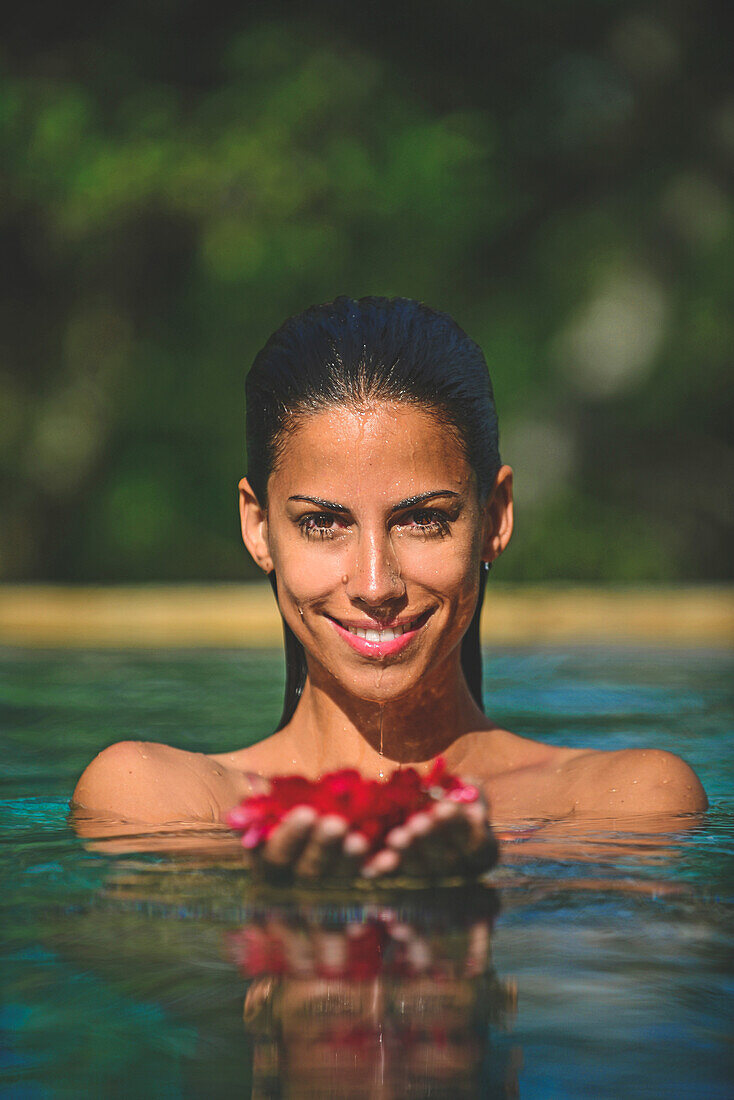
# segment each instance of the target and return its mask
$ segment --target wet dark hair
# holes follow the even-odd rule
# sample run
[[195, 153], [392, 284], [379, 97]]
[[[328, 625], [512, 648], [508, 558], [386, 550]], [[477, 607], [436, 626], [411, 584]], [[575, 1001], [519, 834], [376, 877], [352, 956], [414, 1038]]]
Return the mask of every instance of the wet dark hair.
[[[270, 338], [255, 360], [246, 380], [246, 425], [248, 480], [261, 505], [267, 506], [267, 482], [278, 461], [288, 434], [304, 416], [337, 405], [360, 405], [379, 400], [405, 403], [431, 411], [456, 434], [474, 471], [481, 499], [488, 498], [500, 466], [497, 419], [490, 377], [482, 351], [449, 316], [410, 299], [370, 297], [355, 300], [340, 296], [332, 303], [316, 306], [288, 319]], [[285, 702], [279, 730], [292, 718], [306, 681], [307, 669], [304, 648], [283, 620], [286, 661]], [[479, 622], [484, 593], [484, 575], [482, 571], [477, 608], [462, 642], [461, 663], [468, 687], [482, 708], [481, 660]], [[277, 580], [273, 572], [269, 575], [277, 599]]]

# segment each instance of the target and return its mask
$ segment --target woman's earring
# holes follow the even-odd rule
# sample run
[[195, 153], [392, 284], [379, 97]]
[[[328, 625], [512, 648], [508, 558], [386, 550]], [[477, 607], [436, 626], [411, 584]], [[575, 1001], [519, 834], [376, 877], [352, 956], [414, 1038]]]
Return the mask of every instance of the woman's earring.
[[485, 577], [489, 573], [492, 563], [488, 561], [482, 561], [482, 567]]

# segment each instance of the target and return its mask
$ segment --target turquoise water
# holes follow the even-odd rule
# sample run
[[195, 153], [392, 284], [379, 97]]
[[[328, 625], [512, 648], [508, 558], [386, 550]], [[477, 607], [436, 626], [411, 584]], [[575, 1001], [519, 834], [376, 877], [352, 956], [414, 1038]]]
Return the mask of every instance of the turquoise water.
[[67, 802], [75, 779], [96, 750], [120, 738], [144, 738], [212, 751], [243, 745], [268, 731], [279, 713], [282, 676], [279, 654], [254, 652], [144, 653], [3, 651], [0, 657], [3, 767], [0, 772], [3, 957], [0, 1020], [0, 1095], [11, 1097], [338, 1097], [690, 1098], [715, 1099], [732, 1096], [732, 916], [734, 835], [732, 655], [722, 651], [591, 649], [504, 650], [486, 656], [487, 710], [501, 725], [551, 742], [613, 749], [640, 745], [674, 749], [695, 765], [710, 795], [711, 812], [670, 836], [624, 838], [600, 830], [594, 845], [561, 851], [515, 844], [487, 887], [464, 891], [302, 894], [262, 893], [239, 868], [189, 857], [87, 850], [66, 825]]

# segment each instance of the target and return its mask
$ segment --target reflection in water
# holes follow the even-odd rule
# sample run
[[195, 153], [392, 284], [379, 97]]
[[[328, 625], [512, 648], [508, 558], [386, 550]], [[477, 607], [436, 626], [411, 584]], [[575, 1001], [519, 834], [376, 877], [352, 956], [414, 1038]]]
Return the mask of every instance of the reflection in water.
[[490, 1024], [500, 1028], [515, 1009], [515, 989], [498, 981], [491, 967], [491, 929], [498, 902], [494, 891], [478, 887], [454, 893], [450, 899], [411, 900], [410, 904], [338, 906], [280, 906], [267, 910], [227, 937], [228, 952], [242, 973], [251, 981], [244, 1003], [244, 1024], [254, 1041], [253, 1100], [298, 1097], [454, 1098], [487, 1096], [488, 1078], [500, 1079], [498, 1096], [512, 1096], [517, 1089], [511, 1078], [491, 1071]]
[[499, 907], [497, 890], [480, 884], [429, 889], [336, 887], [298, 890], [264, 886], [234, 867], [211, 865], [179, 856], [175, 859], [124, 857], [111, 866], [92, 904], [70, 914], [64, 931], [54, 919], [54, 946], [146, 1002], [152, 994], [166, 1017], [195, 1030], [199, 1038], [183, 1045], [190, 1096], [246, 1096], [248, 1074], [252, 1074], [252, 1100], [284, 1098], [509, 1098], [517, 1095], [517, 1065], [503, 1032], [514, 1017], [516, 989], [495, 976], [491, 954], [493, 923]]

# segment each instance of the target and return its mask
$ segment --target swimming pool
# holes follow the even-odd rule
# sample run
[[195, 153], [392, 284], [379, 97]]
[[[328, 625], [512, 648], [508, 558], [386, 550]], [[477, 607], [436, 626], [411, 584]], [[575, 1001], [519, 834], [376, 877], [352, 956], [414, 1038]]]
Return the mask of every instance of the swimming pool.
[[732, 655], [721, 650], [505, 649], [486, 656], [487, 711], [508, 728], [556, 743], [612, 748], [640, 745], [675, 749], [697, 767], [712, 806], [704, 820], [671, 836], [621, 838], [600, 827], [595, 845], [565, 850], [514, 845], [487, 887], [452, 891], [273, 893], [254, 887], [238, 867], [206, 864], [192, 857], [87, 851], [66, 825], [67, 802], [75, 779], [94, 753], [115, 739], [142, 738], [213, 751], [241, 745], [268, 732], [279, 712], [282, 687], [281, 655], [267, 652], [81, 652], [4, 650], [0, 656], [3, 754], [2, 817], [3, 999], [0, 1092], [9, 1097], [520, 1096], [524, 1098], [722, 1098], [732, 1096], [731, 993], [734, 802], [732, 798]]

